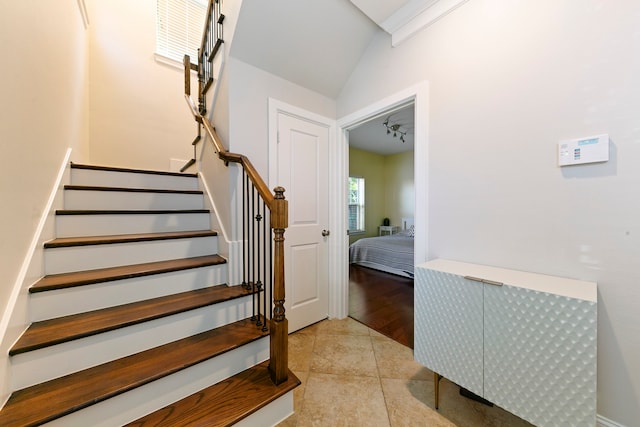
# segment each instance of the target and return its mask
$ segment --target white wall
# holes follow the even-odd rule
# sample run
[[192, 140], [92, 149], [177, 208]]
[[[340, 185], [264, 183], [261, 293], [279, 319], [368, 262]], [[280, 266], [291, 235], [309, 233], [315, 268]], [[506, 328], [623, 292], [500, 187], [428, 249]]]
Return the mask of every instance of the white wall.
[[[336, 110], [335, 101], [317, 93], [259, 69], [235, 58], [230, 57], [226, 65], [229, 78], [229, 134], [228, 147], [229, 151], [247, 155], [257, 170], [271, 189], [277, 185], [269, 182], [269, 142], [268, 99], [272, 98], [330, 119], [335, 118]], [[232, 198], [235, 192], [232, 188]]]
[[[0, 405], [9, 391], [6, 353], [9, 338], [3, 336], [9, 313], [7, 307], [13, 287], [21, 288], [20, 271], [46, 204], [61, 163], [69, 146], [73, 150], [71, 159], [81, 162], [88, 159], [88, 39], [76, 0], [45, 1], [35, 0], [2, 2], [0, 16], [0, 55], [3, 59], [0, 77], [0, 194], [3, 200], [2, 220], [0, 227], [0, 339], [5, 339], [0, 348], [5, 356], [0, 359]], [[29, 281], [38, 277], [25, 277]]]
[[231, 57], [227, 65], [230, 78], [230, 137], [231, 151], [245, 154], [252, 153], [252, 161], [257, 170], [264, 176], [268, 176], [268, 99], [273, 98], [328, 118], [336, 118], [336, 102], [331, 99], [262, 70], [235, 58]]
[[385, 183], [385, 198], [386, 214], [390, 219], [392, 225], [397, 225], [402, 228], [402, 218], [409, 217], [414, 217], [415, 211], [414, 168], [414, 153], [412, 149], [411, 151], [390, 155], [385, 157], [384, 181]]
[[184, 100], [183, 72], [181, 68], [175, 68], [158, 62], [154, 59], [156, 0], [88, 0], [91, 40], [90, 68], [91, 72], [90, 100], [91, 122], [90, 127], [92, 163], [126, 167], [168, 170], [171, 158], [188, 160], [193, 157], [191, 142], [196, 134], [196, 125]]
[[[365, 179], [365, 220], [363, 233], [349, 233], [349, 245], [361, 238], [378, 236], [379, 232], [378, 226], [382, 224], [383, 218], [388, 217], [392, 219], [389, 207], [386, 203], [386, 199], [389, 191], [397, 191], [397, 189], [388, 185], [387, 177], [386, 162], [388, 157], [375, 153], [349, 147], [349, 176], [361, 178]], [[400, 222], [392, 222], [391, 225], [396, 225]]]
[[[636, 163], [640, 157], [640, 85], [637, 78], [640, 74], [640, 1], [603, 2], [599, 0], [545, 0], [533, 2], [507, 2], [500, 0], [473, 0], [396, 48], [391, 48], [389, 35], [379, 35], [362, 58], [338, 100], [338, 112], [341, 117], [418, 82], [429, 81], [429, 164], [416, 172], [429, 174], [429, 258], [440, 257], [596, 281], [599, 287], [598, 413], [625, 426], [640, 426], [640, 269], [636, 267], [640, 254], [640, 200], [638, 196], [640, 169]], [[586, 136], [609, 132], [612, 141], [611, 160], [604, 164], [560, 168], [556, 166], [556, 144], [560, 139]]]

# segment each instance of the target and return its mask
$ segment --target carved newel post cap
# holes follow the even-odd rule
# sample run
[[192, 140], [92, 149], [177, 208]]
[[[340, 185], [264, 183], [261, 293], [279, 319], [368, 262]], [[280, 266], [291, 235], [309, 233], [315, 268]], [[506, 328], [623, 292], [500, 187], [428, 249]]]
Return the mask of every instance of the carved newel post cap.
[[278, 199], [284, 199], [284, 192], [286, 191], [284, 187], [278, 186], [274, 188], [275, 198]]

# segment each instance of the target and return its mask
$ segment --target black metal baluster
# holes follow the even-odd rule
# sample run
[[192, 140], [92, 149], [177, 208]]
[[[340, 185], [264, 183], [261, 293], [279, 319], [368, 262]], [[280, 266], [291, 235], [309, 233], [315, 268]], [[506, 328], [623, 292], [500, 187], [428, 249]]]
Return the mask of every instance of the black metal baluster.
[[221, 6], [219, 2], [217, 2], [217, 8], [216, 21], [217, 25], [216, 40], [217, 42], [218, 39], [223, 40], [223, 26], [224, 16], [221, 12]]
[[274, 250], [274, 232], [272, 228], [269, 229], [270, 251], [270, 264], [269, 262], [270, 270], [270, 281], [268, 301], [269, 301], [269, 318], [272, 319], [273, 317], [273, 308], [272, 303], [273, 299], [274, 279], [274, 270], [273, 272], [274, 264], [273, 258]]
[[245, 186], [246, 188], [248, 178], [246, 173], [243, 168], [242, 200], [242, 210], [243, 214], [242, 223], [242, 239], [243, 245], [242, 252], [243, 256], [242, 263], [242, 284], [243, 288], [248, 289], [247, 274], [247, 266], [246, 247], [246, 243], [245, 245], [247, 235], [246, 230], [246, 203], [247, 205]]
[[256, 322], [256, 302], [255, 287], [256, 283], [255, 278], [255, 220], [254, 222], [255, 214], [255, 197], [256, 189], [253, 184], [251, 187], [251, 213], [250, 217], [252, 221], [251, 226], [251, 238], [249, 250], [251, 251], [250, 274], [249, 275], [252, 287], [252, 315], [251, 320]]
[[249, 178], [245, 170], [244, 174], [245, 180], [245, 185], [243, 189], [244, 199], [246, 203], [246, 206], [243, 206], [243, 228], [245, 231], [245, 240], [243, 241], [243, 245], [244, 263], [246, 275], [246, 289], [249, 290], [251, 289], [250, 278], [250, 255], [249, 251], [250, 235], [250, 219], [248, 210], [250, 205], [249, 198]]
[[257, 267], [256, 268], [257, 279], [256, 284], [257, 292], [256, 296], [257, 302], [257, 319], [256, 326], [260, 327], [263, 325], [261, 317], [261, 307], [260, 302], [262, 285], [261, 276], [260, 249], [261, 236], [260, 231], [260, 224], [263, 218], [260, 212], [260, 202], [261, 200], [258, 196], [257, 201], [257, 213], [255, 218], [256, 222], [256, 249], [257, 253], [256, 260]]
[[202, 114], [203, 109], [205, 105], [205, 103], [203, 100], [204, 80], [204, 76], [205, 70], [206, 65], [203, 59], [204, 59], [205, 54], [202, 49], [198, 49], [198, 61], [202, 66], [198, 66], [198, 100], [199, 106], [198, 104], [199, 112]]

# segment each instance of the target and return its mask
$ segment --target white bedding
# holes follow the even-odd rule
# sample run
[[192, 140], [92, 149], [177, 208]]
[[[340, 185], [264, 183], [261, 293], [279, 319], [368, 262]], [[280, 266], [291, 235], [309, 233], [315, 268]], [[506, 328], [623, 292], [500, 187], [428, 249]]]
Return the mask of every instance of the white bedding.
[[414, 239], [404, 233], [389, 236], [373, 237], [359, 239], [350, 246], [349, 251], [350, 263], [353, 263], [403, 276], [413, 278], [414, 272]]

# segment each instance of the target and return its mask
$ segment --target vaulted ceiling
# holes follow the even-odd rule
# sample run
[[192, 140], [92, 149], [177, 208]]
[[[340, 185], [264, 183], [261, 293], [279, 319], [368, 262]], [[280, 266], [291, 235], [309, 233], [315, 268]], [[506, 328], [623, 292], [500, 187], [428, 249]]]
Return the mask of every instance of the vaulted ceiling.
[[321, 1], [299, 0], [242, 1], [239, 17], [231, 48], [231, 55], [247, 63], [332, 98], [336, 98], [376, 32], [385, 31], [390, 34], [390, 44], [396, 44], [467, 0], [325, 0]]
[[303, 1], [299, 0], [248, 0], [243, 2], [231, 48], [231, 55], [247, 63], [334, 99], [338, 96], [343, 86], [375, 33], [382, 30], [372, 21], [348, 0]]
[[[232, 56], [263, 70], [333, 99], [337, 98], [341, 91], [375, 34], [385, 31], [389, 34], [389, 43], [395, 45], [467, 0], [325, 0], [321, 1], [299, 0], [247, 0], [242, 3], [230, 51]], [[369, 125], [380, 129], [383, 119]], [[380, 134], [386, 137], [385, 133], [372, 131], [370, 135]], [[401, 144], [401, 148], [407, 149], [408, 144]], [[384, 146], [385, 142], [379, 141], [380, 146]]]

